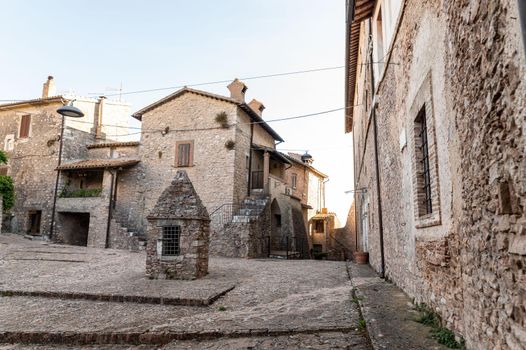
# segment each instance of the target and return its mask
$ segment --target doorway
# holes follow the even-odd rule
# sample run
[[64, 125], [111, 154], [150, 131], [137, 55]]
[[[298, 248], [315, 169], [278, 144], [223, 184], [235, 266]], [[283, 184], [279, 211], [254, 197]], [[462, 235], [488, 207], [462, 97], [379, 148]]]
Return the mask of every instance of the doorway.
[[88, 213], [77, 213], [59, 212], [58, 216], [60, 224], [58, 228], [60, 232], [60, 236], [62, 237], [63, 243], [73, 245], [83, 246], [87, 246], [89, 230], [90, 214]]
[[28, 233], [32, 235], [40, 235], [40, 231], [42, 211], [40, 210], [31, 210], [33, 211], [29, 211], [29, 228]]

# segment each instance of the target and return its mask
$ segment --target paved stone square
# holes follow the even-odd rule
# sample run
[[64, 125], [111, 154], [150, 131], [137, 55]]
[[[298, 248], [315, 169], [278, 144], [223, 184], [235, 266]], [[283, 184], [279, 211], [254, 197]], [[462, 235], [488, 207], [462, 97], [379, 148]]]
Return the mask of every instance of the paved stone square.
[[[72, 345], [88, 349], [157, 348], [161, 345], [168, 349], [227, 349], [306, 348], [321, 349], [338, 348], [369, 349], [368, 337], [357, 328], [360, 317], [356, 304], [351, 302], [351, 285], [344, 262], [302, 260], [240, 259], [211, 258], [209, 273], [205, 278], [193, 281], [150, 280], [144, 277], [145, 254], [126, 251], [55, 245], [27, 240], [15, 235], [0, 235], [0, 290], [30, 290], [34, 292], [58, 291], [71, 296], [65, 299], [56, 294], [51, 297], [4, 294], [0, 299], [0, 340], [5, 342], [46, 343], [42, 345], [4, 344], [3, 349], [43, 349], [52, 347], [67, 348]], [[74, 298], [75, 293], [151, 296], [170, 296], [184, 298], [208, 298], [222, 292], [227, 293], [205, 305], [199, 306], [152, 304], [146, 299], [137, 299], [127, 302], [113, 302]], [[123, 347], [117, 343], [130, 344]]]

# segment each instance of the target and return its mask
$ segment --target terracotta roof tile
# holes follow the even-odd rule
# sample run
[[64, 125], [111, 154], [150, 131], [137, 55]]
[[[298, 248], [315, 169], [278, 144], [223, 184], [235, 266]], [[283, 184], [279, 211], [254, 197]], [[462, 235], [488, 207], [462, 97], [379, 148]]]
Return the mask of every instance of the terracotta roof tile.
[[63, 164], [56, 168], [56, 170], [63, 170], [86, 169], [100, 169], [109, 168], [126, 167], [135, 165], [141, 161], [137, 159], [131, 159], [117, 158], [115, 159], [91, 159], [78, 161], [70, 163]]
[[100, 148], [119, 147], [123, 147], [136, 146], [140, 145], [140, 142], [136, 141], [127, 141], [125, 142], [107, 142], [95, 144], [92, 144], [85, 146], [89, 149]]

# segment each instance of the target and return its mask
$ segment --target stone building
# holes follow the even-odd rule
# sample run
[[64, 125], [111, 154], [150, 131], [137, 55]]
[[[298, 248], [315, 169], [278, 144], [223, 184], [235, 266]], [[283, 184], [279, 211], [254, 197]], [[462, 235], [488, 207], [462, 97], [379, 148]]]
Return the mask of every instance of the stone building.
[[[0, 167], [0, 172], [13, 178], [16, 198], [14, 206], [10, 211], [6, 225], [11, 232], [24, 233], [35, 235], [50, 235], [51, 213], [55, 190], [56, 169], [58, 160], [62, 117], [55, 111], [60, 107], [71, 102], [84, 112], [84, 117], [79, 119], [65, 118], [62, 162], [84, 158], [87, 154], [86, 145], [128, 133], [127, 129], [129, 112], [129, 105], [116, 101], [111, 101], [102, 97], [97, 99], [66, 95], [57, 95], [53, 77], [50, 76], [44, 84], [41, 98], [4, 104], [0, 105], [0, 138], [3, 142], [3, 148], [9, 158], [8, 165]], [[85, 219], [79, 218], [81, 225], [86, 225]], [[61, 179], [59, 190], [63, 189], [63, 183]]]
[[295, 153], [288, 153], [285, 155], [291, 162], [291, 166], [286, 169], [285, 174], [290, 190], [291, 195], [300, 198], [305, 223], [308, 223], [311, 218], [325, 208], [325, 183], [329, 180], [328, 176], [312, 166], [313, 160], [312, 156], [307, 153], [303, 155]]
[[151, 278], [182, 279], [193, 279], [205, 276], [208, 272], [209, 222], [209, 216], [186, 173], [184, 170], [178, 170], [171, 184], [163, 191], [156, 204], [148, 216], [146, 274]]
[[465, 339], [469, 349], [524, 349], [526, 342], [526, 213], [525, 106], [526, 102], [525, 59], [516, 1], [445, 1], [355, 0], [347, 4], [346, 132], [352, 132], [354, 147], [355, 199], [359, 249], [368, 251], [372, 267], [402, 288], [418, 302], [424, 302], [439, 313], [446, 326]]

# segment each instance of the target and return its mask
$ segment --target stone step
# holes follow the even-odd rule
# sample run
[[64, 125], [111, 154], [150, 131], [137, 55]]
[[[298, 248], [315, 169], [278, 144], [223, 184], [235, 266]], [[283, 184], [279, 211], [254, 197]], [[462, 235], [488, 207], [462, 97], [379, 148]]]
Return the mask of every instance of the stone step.
[[239, 222], [246, 223], [256, 221], [258, 218], [258, 216], [239, 215], [234, 215], [232, 219], [232, 222], [236, 222], [241, 223]]

